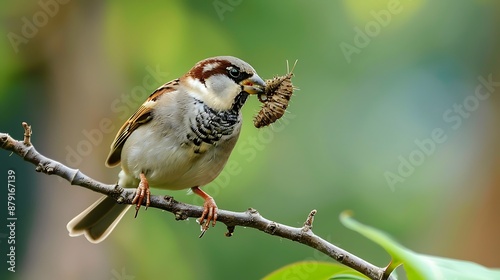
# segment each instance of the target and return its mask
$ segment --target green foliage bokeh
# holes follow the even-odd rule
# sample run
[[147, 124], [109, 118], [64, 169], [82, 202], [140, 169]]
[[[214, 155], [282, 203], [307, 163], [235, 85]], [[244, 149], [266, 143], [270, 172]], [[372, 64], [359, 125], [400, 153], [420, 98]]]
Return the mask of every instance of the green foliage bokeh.
[[[36, 1], [0, 3], [2, 19], [0, 49], [0, 131], [22, 138], [21, 121], [28, 121], [34, 128], [34, 142], [38, 150], [65, 163], [65, 146], [75, 147], [83, 137], [80, 131], [99, 127], [99, 121], [107, 117], [115, 123], [115, 131], [104, 135], [101, 143], [81, 162], [82, 171], [103, 181], [114, 182], [118, 171], [105, 169], [103, 162], [109, 145], [124, 119], [113, 107], [112, 102], [131, 95], [149, 73], [147, 69], [159, 69], [165, 80], [145, 88], [143, 95], [131, 100], [127, 108], [132, 113], [155, 87], [181, 75], [199, 60], [215, 55], [233, 55], [248, 61], [264, 79], [286, 72], [286, 61], [298, 60], [293, 81], [298, 88], [283, 119], [271, 127], [257, 130], [251, 122], [260, 105], [256, 99], [250, 99], [243, 109], [245, 121], [239, 142], [221, 176], [205, 188], [223, 209], [242, 211], [252, 206], [267, 218], [300, 227], [311, 209], [318, 209], [314, 232], [326, 239], [378, 265], [385, 265], [390, 258], [382, 249], [345, 229], [333, 217], [345, 209], [351, 209], [363, 220], [396, 236], [408, 247], [420, 252], [500, 265], [497, 260], [486, 257], [482, 236], [497, 222], [483, 223], [478, 233], [470, 231], [467, 221], [473, 221], [491, 193], [498, 189], [494, 166], [499, 154], [498, 98], [493, 94], [465, 118], [452, 110], [474, 93], [481, 77], [499, 80], [498, 2], [492, 1], [372, 1], [368, 4], [360, 1], [141, 1], [73, 1], [59, 5], [59, 11], [25, 44], [20, 44], [16, 53], [8, 36], [9, 32], [22, 34], [23, 18], [30, 18], [42, 9]], [[171, 214], [151, 209], [134, 220], [132, 214], [125, 217], [107, 241], [97, 246], [67, 235], [65, 224], [96, 197], [80, 197], [86, 191], [74, 189], [70, 196], [58, 194], [69, 184], [36, 173], [21, 160], [2, 151], [0, 155], [1, 171], [15, 168], [18, 174], [19, 212], [25, 222], [18, 227], [18, 258], [20, 274], [4, 274], [18, 280], [24, 275], [43, 275], [45, 280], [70, 275], [74, 279], [86, 279], [91, 271], [105, 279], [112, 279], [122, 268], [136, 279], [154, 279], [164, 274], [173, 279], [251, 279], [258, 279], [282, 266], [299, 261], [330, 261], [325, 257], [309, 248], [246, 228], [237, 228], [234, 237], [224, 238], [225, 228], [220, 224], [201, 239], [197, 239], [199, 227], [194, 220], [175, 222]], [[434, 147], [407, 176], [398, 175], [398, 167], [420, 147], [415, 142], [428, 142], [437, 127], [447, 135], [445, 143], [434, 143]], [[82, 74], [74, 69], [83, 69], [86, 76], [98, 71], [101, 80], [89, 84], [89, 91], [97, 90], [100, 95], [74, 96], [72, 91], [55, 93], [64, 80]], [[85, 248], [85, 259], [48, 252], [49, 257], [33, 261], [31, 245], [50, 244], [57, 249], [62, 239], [66, 248]], [[153, 190], [154, 194], [167, 193], [182, 201], [200, 204], [199, 200], [185, 193]], [[392, 185], [387, 182], [387, 171], [400, 176], [402, 180]], [[479, 249], [473, 253], [458, 248], [468, 242]], [[75, 201], [77, 205], [61, 209], [60, 200]], [[104, 255], [105, 262], [96, 264], [87, 259]], [[70, 126], [74, 121], [86, 119], [86, 127]], [[66, 106], [72, 115], [55, 115]], [[442, 118], [451, 109], [452, 122]], [[44, 128], [52, 128], [55, 133], [44, 135]], [[59, 61], [59, 57], [73, 57], [68, 61]], [[51, 222], [42, 223], [38, 214]], [[102, 56], [98, 66], [93, 60]], [[41, 234], [48, 227], [51, 234]], [[61, 65], [74, 65], [61, 70]], [[0, 239], [0, 249], [6, 243]]]

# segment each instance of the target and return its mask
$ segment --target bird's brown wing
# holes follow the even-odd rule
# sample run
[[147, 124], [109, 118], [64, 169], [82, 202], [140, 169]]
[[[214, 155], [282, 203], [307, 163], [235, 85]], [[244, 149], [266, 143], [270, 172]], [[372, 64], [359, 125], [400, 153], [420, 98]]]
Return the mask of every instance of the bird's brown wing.
[[152, 111], [154, 107], [155, 101], [162, 95], [174, 91], [179, 82], [179, 80], [177, 79], [172, 81], [165, 84], [153, 92], [148, 98], [132, 116], [124, 123], [120, 129], [111, 145], [111, 149], [110, 153], [107, 158], [106, 162], [106, 166], [111, 167], [115, 166], [119, 164], [121, 160], [121, 154], [123, 146], [125, 142], [132, 133], [139, 127], [151, 121], [152, 117]]

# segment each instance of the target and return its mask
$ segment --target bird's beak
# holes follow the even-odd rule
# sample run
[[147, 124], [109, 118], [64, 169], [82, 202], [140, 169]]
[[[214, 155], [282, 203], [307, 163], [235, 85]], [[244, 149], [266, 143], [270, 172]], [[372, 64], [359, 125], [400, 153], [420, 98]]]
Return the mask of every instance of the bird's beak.
[[249, 94], [256, 94], [264, 92], [266, 84], [265, 83], [257, 74], [254, 74], [250, 77], [240, 82], [241, 87], [242, 85], [242, 90], [248, 93]]

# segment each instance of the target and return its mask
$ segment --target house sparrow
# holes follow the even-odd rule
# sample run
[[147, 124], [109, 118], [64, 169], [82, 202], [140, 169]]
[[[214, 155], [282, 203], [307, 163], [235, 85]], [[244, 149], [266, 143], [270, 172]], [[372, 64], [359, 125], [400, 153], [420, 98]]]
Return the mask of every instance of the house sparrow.
[[[189, 188], [204, 199], [204, 209], [199, 221], [202, 226], [202, 235], [208, 228], [211, 221], [214, 226], [217, 218], [217, 206], [213, 198], [199, 188], [214, 180], [222, 170], [227, 161], [240, 133], [242, 118], [240, 110], [249, 95], [262, 93], [266, 84], [257, 74], [252, 66], [238, 58], [229, 56], [219, 56], [200, 61], [182, 77], [168, 82], [152, 93], [138, 110], [122, 126], [111, 146], [111, 150], [105, 165], [111, 167], [121, 164], [118, 185], [124, 188], [137, 188], [133, 202], [137, 212], [145, 198], [147, 208], [150, 202], [150, 186], [161, 189], [178, 190]], [[116, 203], [115, 199], [104, 196], [69, 222], [67, 226], [70, 236], [84, 235], [91, 243], [98, 243], [106, 238], [131, 206]]]

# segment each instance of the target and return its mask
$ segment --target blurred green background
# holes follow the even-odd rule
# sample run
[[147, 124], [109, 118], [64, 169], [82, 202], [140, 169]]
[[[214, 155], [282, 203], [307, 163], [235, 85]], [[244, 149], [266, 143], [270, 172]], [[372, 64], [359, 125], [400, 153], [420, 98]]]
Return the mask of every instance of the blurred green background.
[[[293, 226], [301, 226], [310, 210], [317, 209], [314, 233], [382, 267], [390, 260], [383, 250], [341, 226], [337, 215], [346, 208], [354, 211], [356, 219], [390, 233], [405, 246], [418, 252], [474, 261], [487, 266], [499, 266], [500, 164], [499, 93], [500, 69], [500, 3], [496, 1], [394, 1], [248, 1], [226, 0], [204, 1], [39, 1], [3, 1], [1, 5], [0, 131], [22, 138], [22, 120], [33, 125], [33, 142], [38, 151], [104, 182], [115, 183], [119, 169], [104, 168], [108, 148], [121, 124], [157, 86], [182, 75], [199, 60], [216, 55], [234, 55], [250, 63], [264, 79], [286, 72], [286, 61], [298, 60], [293, 81], [298, 88], [284, 118], [270, 128], [255, 129], [251, 121], [261, 105], [254, 97], [243, 108], [245, 123], [238, 143], [222, 176], [203, 189], [215, 197], [220, 208], [241, 212], [252, 206], [267, 218]], [[222, 223], [198, 240], [199, 227], [194, 220], [176, 222], [172, 215], [152, 208], [135, 218], [129, 212], [106, 241], [97, 245], [67, 235], [66, 223], [98, 198], [98, 194], [70, 185], [56, 177], [39, 174], [19, 157], [0, 151], [2, 186], [6, 185], [8, 169], [16, 171], [16, 273], [7, 272], [7, 228], [0, 223], [1, 279], [257, 279], [282, 266], [298, 260], [329, 260], [307, 247], [245, 228], [237, 228], [234, 237], [225, 238]], [[156, 194], [168, 193], [181, 201], [202, 205], [198, 199], [183, 192], [152, 191]], [[6, 221], [6, 191], [3, 187], [0, 202], [0, 221]], [[429, 143], [434, 129], [442, 129], [446, 141]], [[102, 122], [113, 121], [113, 129], [104, 129]], [[481, 79], [490, 81], [489, 87], [481, 86]]]

